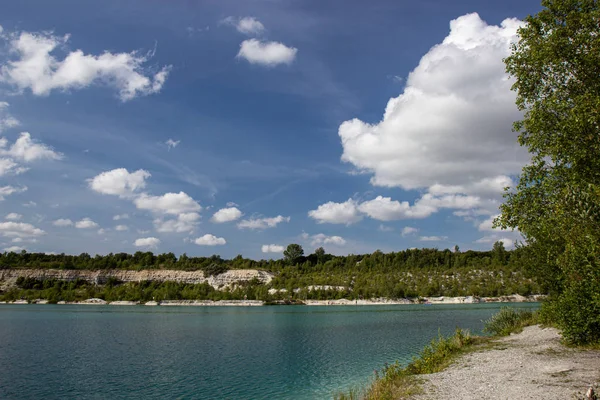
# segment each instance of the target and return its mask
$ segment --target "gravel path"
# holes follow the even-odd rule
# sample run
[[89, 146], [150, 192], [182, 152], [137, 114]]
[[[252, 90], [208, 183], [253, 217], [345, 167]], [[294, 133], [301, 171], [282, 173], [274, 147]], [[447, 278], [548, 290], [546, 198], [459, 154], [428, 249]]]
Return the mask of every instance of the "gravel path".
[[424, 376], [423, 387], [426, 393], [415, 398], [420, 400], [441, 399], [454, 400], [479, 399], [531, 399], [558, 400], [581, 399], [590, 385], [600, 383], [600, 351], [585, 351], [570, 349], [560, 344], [560, 338], [557, 330], [550, 328], [543, 329], [537, 326], [532, 326], [524, 329], [522, 333], [497, 340], [490, 349], [465, 355], [445, 371]]

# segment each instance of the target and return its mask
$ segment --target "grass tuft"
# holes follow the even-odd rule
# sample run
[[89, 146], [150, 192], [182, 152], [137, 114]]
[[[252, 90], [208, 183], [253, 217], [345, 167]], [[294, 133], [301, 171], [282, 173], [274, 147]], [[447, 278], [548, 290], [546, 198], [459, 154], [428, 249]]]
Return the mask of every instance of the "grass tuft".
[[486, 321], [484, 321], [484, 332], [499, 336], [506, 336], [512, 333], [520, 333], [524, 327], [536, 324], [539, 322], [538, 313], [527, 310], [516, 310], [510, 307], [502, 307], [499, 312]]
[[445, 337], [441, 334], [422, 350], [419, 355], [414, 357], [408, 365], [404, 367], [397, 362], [393, 364], [384, 366], [380, 373], [376, 371], [374, 380], [364, 391], [354, 389], [345, 393], [339, 393], [333, 397], [337, 400], [390, 400], [405, 399], [422, 392], [417, 375], [439, 372], [450, 364], [454, 357], [466, 350], [475, 340], [467, 330], [457, 329], [451, 337]]

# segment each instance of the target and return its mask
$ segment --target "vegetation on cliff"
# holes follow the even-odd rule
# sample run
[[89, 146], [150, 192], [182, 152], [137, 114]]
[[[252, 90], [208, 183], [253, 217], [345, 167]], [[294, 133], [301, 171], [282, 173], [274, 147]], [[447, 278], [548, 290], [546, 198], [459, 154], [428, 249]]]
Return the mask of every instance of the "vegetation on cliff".
[[178, 258], [171, 254], [136, 253], [132, 255], [123, 253], [92, 257], [86, 254], [78, 256], [19, 253], [0, 254], [0, 267], [10, 269], [38, 269], [42, 268], [90, 270], [125, 269], [151, 269], [202, 270], [206, 276], [217, 275], [229, 269], [258, 269], [272, 271], [275, 275], [268, 285], [252, 281], [217, 290], [206, 284], [186, 284], [171, 282], [126, 282], [112, 281], [105, 285], [96, 285], [92, 283], [28, 280], [21, 280], [16, 287], [0, 293], [0, 300], [31, 299], [40, 298], [69, 301], [95, 297], [107, 300], [237, 300], [242, 299], [267, 301], [297, 299], [331, 300], [335, 299], [428, 297], [435, 296], [497, 296], [517, 294], [525, 295], [543, 293], [545, 289], [524, 272], [524, 265], [529, 261], [526, 249], [507, 251], [499, 241], [491, 251], [457, 251], [430, 249], [415, 249], [385, 254], [379, 251], [364, 255], [333, 256], [318, 249], [306, 257], [296, 254], [283, 260], [249, 260], [239, 256], [231, 260], [225, 260], [218, 257], [188, 257], [184, 254]]

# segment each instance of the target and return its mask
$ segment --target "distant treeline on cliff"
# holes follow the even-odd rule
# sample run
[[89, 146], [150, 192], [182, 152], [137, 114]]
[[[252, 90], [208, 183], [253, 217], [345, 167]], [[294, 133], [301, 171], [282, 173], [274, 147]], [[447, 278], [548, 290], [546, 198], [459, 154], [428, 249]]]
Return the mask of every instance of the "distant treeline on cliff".
[[205, 270], [215, 268], [224, 271], [230, 269], [259, 269], [277, 272], [291, 266], [307, 272], [315, 269], [384, 272], [395, 270], [467, 268], [484, 269], [510, 265], [521, 266], [525, 253], [523, 249], [506, 250], [501, 242], [497, 242], [491, 251], [468, 251], [462, 252], [456, 247], [454, 251], [423, 248], [387, 253], [376, 251], [372, 254], [339, 256], [327, 254], [320, 248], [313, 253], [306, 256], [300, 256], [293, 259], [263, 260], [256, 261], [239, 255], [232, 259], [224, 259], [217, 255], [206, 257], [188, 257], [185, 253], [178, 257], [173, 253], [153, 254], [152, 252], [118, 253], [92, 256], [86, 253], [76, 255], [15, 252], [0, 253], [0, 269], [76, 269], [95, 270], [118, 269], [137, 269]]
[[[297, 251], [290, 257], [288, 251], [284, 259], [256, 261], [238, 256], [228, 261], [218, 256], [204, 257], [189, 257], [184, 254], [178, 258], [172, 253], [154, 255], [150, 252], [122, 253], [93, 256], [84, 253], [78, 256], [31, 253], [0, 253], [0, 268], [6, 269], [153, 270], [159, 269], [189, 271], [202, 270], [205, 276], [218, 275], [230, 269], [250, 269], [271, 271], [275, 275], [269, 283], [251, 282], [236, 286], [236, 289], [214, 290], [205, 284], [195, 285], [170, 282], [160, 283], [134, 283], [102, 287], [86, 284], [79, 288], [76, 283], [69, 283], [66, 290], [60, 282], [36, 282], [34, 292], [24, 287], [4, 294], [5, 299], [32, 298], [50, 298], [67, 300], [87, 296], [116, 300], [132, 300], [149, 298], [214, 300], [228, 299], [276, 300], [282, 298], [315, 299], [364, 298], [396, 298], [426, 296], [497, 296], [517, 293], [523, 295], [546, 293], [546, 288], [538, 284], [536, 277], [529, 274], [530, 256], [527, 247], [508, 251], [498, 241], [490, 251], [470, 251], [427, 249], [412, 249], [389, 253], [377, 251], [371, 254], [338, 256], [325, 253], [321, 247], [305, 257], [300, 249], [291, 244]], [[52, 296], [37, 291], [55, 285]], [[144, 288], [144, 294], [137, 293]]]

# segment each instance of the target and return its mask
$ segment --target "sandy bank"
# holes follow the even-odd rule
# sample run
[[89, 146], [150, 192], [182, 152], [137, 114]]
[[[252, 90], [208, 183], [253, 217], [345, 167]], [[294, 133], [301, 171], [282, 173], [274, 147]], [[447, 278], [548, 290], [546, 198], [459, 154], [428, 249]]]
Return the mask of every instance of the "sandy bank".
[[491, 349], [465, 355], [445, 371], [435, 374], [423, 375], [425, 394], [414, 397], [419, 400], [439, 399], [444, 400], [487, 399], [542, 399], [549, 400], [580, 399], [591, 384], [600, 382], [600, 351], [585, 351], [566, 347], [561, 344], [558, 330], [551, 328], [542, 329], [538, 326], [526, 327], [523, 333], [496, 340]]
[[[337, 305], [341, 306], [356, 305], [364, 306], [375, 305], [394, 305], [417, 304], [469, 304], [491, 302], [538, 302], [546, 296], [540, 295], [524, 296], [516, 295], [508, 296], [480, 298], [471, 296], [463, 297], [441, 297], [401, 299], [387, 299], [383, 298], [352, 300], [347, 299], [327, 300], [304, 300], [303, 303], [308, 306], [320, 306]], [[223, 300], [219, 301], [201, 300], [164, 300], [159, 302], [153, 301], [146, 302], [134, 301], [118, 301], [108, 302], [102, 299], [97, 298], [93, 298], [77, 302], [70, 302], [60, 301], [56, 304], [106, 305], [127, 306], [139, 305], [142, 304], [148, 306], [263, 306], [265, 302], [258, 300]], [[0, 304], [29, 304], [27, 300], [17, 300], [13, 302], [0, 302]], [[36, 299], [31, 304], [48, 304], [48, 300]]]

